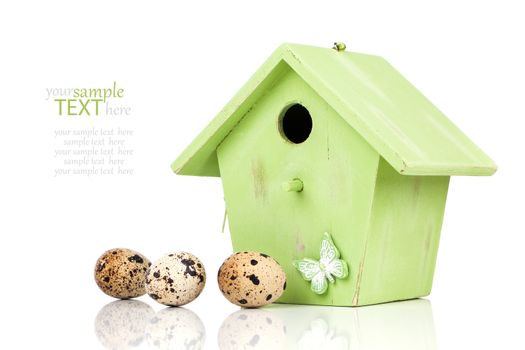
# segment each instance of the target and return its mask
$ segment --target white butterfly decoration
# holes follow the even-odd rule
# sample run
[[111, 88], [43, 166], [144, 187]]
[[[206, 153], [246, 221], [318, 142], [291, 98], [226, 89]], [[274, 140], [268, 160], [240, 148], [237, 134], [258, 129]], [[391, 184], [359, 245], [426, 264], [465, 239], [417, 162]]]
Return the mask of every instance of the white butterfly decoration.
[[347, 263], [344, 260], [340, 259], [340, 254], [333, 242], [329, 233], [325, 232], [322, 240], [320, 252], [320, 260], [318, 261], [308, 258], [304, 258], [300, 260], [293, 261], [293, 264], [301, 274], [306, 281], [311, 281], [311, 290], [317, 294], [324, 294], [328, 288], [328, 281], [333, 284], [336, 278], [342, 279], [348, 276], [349, 271]]

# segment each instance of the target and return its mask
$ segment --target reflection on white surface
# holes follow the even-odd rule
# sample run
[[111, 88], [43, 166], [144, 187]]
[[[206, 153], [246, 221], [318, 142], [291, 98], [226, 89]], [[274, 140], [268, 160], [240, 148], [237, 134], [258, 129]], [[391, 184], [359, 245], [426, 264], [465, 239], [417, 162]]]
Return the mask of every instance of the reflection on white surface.
[[180, 307], [175, 308], [166, 308], [160, 311], [150, 320], [146, 330], [146, 337], [149, 347], [153, 349], [173, 349], [196, 350], [203, 348], [205, 340], [205, 328], [199, 317], [193, 312], [187, 309]]
[[310, 322], [310, 328], [302, 334], [297, 343], [299, 349], [332, 349], [336, 350], [349, 349], [349, 343], [347, 337], [340, 335], [336, 335], [334, 330], [329, 328], [329, 324], [322, 318], [318, 318]]
[[143, 342], [145, 329], [149, 321], [155, 314], [153, 309], [146, 303], [136, 300], [118, 300], [110, 303], [103, 307], [96, 316], [95, 323], [95, 332], [101, 344], [108, 349], [129, 349], [136, 348]]
[[297, 349], [301, 350], [310, 349], [318, 350], [323, 349], [378, 349], [429, 350], [436, 349], [435, 336], [431, 304], [427, 299], [414, 300], [356, 308], [316, 306], [282, 305], [274, 305], [261, 309], [237, 311], [225, 319], [219, 331], [218, 341], [220, 350], [241, 349]]
[[114, 350], [127, 349], [172, 349], [197, 350], [203, 348], [205, 339], [205, 328], [199, 317], [193, 312], [182, 307], [172, 308], [166, 308], [156, 313], [148, 304], [137, 300], [118, 300], [108, 304], [99, 311], [95, 321], [95, 332], [100, 342], [105, 348]]
[[283, 321], [275, 314], [264, 309], [242, 309], [233, 313], [224, 320], [220, 329], [218, 337], [219, 347], [221, 350], [232, 349], [282, 349], [286, 344], [286, 328]]

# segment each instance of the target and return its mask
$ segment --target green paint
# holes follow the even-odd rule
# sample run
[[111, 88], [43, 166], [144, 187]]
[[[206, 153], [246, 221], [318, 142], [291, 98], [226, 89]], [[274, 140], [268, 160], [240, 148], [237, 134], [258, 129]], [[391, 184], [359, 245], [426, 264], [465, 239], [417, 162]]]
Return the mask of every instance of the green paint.
[[300, 179], [293, 179], [293, 180], [285, 182], [282, 185], [282, 189], [287, 192], [301, 192], [303, 189], [304, 188], [303, 183]]
[[381, 159], [378, 172], [368, 232], [365, 239], [366, 243], [359, 266], [359, 271], [355, 276], [357, 287], [352, 300], [352, 305], [363, 305], [425, 296], [430, 293], [436, 258], [448, 187], [450, 177], [442, 176], [412, 176], [400, 175], [385, 161]]
[[[279, 48], [200, 135], [171, 166], [179, 174], [222, 177], [233, 247], [234, 251], [251, 250], [268, 253], [282, 265], [287, 275], [287, 289], [278, 302], [289, 303], [355, 306], [419, 297], [430, 293], [449, 179], [450, 175], [490, 175], [496, 170], [494, 163], [422, 95], [384, 60], [379, 57], [333, 50], [286, 44]], [[329, 232], [350, 272], [348, 278], [339, 280], [322, 294], [311, 293], [309, 284], [293, 266], [294, 260], [318, 256], [321, 232]], [[309, 111], [313, 124], [309, 137], [303, 143], [295, 144], [282, 137], [280, 122], [284, 111], [297, 102]]]
[[279, 81], [283, 73], [291, 68], [394, 168], [401, 173], [411, 175], [492, 175], [496, 169], [494, 162], [484, 153], [441, 112], [383, 58], [365, 54], [293, 44], [282, 44], [215, 118], [177, 159], [172, 165], [172, 169], [179, 174], [207, 176], [220, 176], [216, 153], [217, 147], [257, 101]]
[[[364, 247], [369, 214], [372, 203], [379, 156], [353, 129], [296, 74], [289, 69], [277, 85], [257, 102], [217, 149], [223, 184], [234, 251], [253, 250], [268, 253], [282, 265], [287, 275], [287, 289], [279, 301], [284, 302], [323, 304], [337, 303], [343, 306], [351, 302], [355, 284], [352, 277], [338, 281], [336, 288], [330, 288], [324, 295], [315, 295], [309, 291], [309, 285], [293, 267], [292, 262], [305, 257], [316, 257], [319, 253], [320, 235], [324, 232], [329, 232], [351, 270], [353, 266], [358, 266]], [[293, 102], [301, 102], [309, 111], [313, 121], [313, 127], [308, 139], [300, 144], [292, 144], [282, 137], [278, 130], [278, 119], [283, 109]], [[304, 191], [290, 193], [282, 190], [281, 183], [298, 177], [304, 184]]]

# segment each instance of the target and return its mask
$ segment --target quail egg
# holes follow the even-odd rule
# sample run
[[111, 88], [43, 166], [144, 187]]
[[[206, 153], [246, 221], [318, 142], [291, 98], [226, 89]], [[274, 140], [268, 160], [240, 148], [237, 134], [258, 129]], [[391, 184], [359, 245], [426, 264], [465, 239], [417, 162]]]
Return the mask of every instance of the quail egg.
[[171, 306], [178, 306], [186, 304], [192, 301], [200, 295], [205, 285], [205, 269], [203, 263], [196, 257], [190, 253], [182, 252], [165, 255], [155, 262], [148, 271], [146, 279], [146, 289], [149, 296], [161, 304]]
[[146, 293], [145, 284], [146, 275], [148, 268], [151, 264], [149, 260], [143, 255], [135, 251], [124, 248], [115, 248], [107, 251], [100, 256], [95, 265], [95, 279], [98, 286], [104, 293], [115, 298], [126, 299], [138, 297]]
[[285, 273], [279, 264], [272, 258], [265, 254], [257, 252], [238, 252], [226, 259], [220, 268], [218, 274], [218, 283], [221, 291], [226, 298], [234, 304], [244, 307], [259, 307], [276, 301], [282, 294], [286, 287], [286, 277]]

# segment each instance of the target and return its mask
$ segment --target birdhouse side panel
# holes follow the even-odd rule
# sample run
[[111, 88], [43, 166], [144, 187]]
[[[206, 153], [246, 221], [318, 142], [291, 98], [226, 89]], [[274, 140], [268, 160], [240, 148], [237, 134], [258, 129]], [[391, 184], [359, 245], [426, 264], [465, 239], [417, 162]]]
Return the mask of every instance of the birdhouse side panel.
[[381, 158], [375, 193], [369, 233], [366, 246], [366, 254], [358, 280], [359, 287], [354, 298], [354, 304], [359, 305], [373, 304], [382, 302], [409, 299], [428, 295], [431, 289], [449, 181], [448, 176], [408, 176], [397, 173], [385, 160]]
[[[220, 171], [224, 189], [233, 246], [235, 251], [254, 250], [269, 254], [281, 264], [287, 275], [287, 287], [279, 302], [290, 303], [332, 305], [350, 305], [357, 281], [356, 278], [363, 255], [379, 161], [379, 155], [323, 100], [294, 71], [288, 71], [276, 85], [257, 101], [217, 149]], [[349, 277], [338, 279], [321, 296], [312, 292], [310, 282], [305, 281], [293, 265], [294, 260], [305, 258], [319, 259], [321, 242], [324, 232], [330, 233], [350, 271]], [[293, 127], [305, 127], [292, 123], [283, 127], [283, 114], [296, 104], [305, 108], [311, 118], [311, 131], [306, 137]], [[287, 129], [291, 140], [284, 134], [283, 128]], [[295, 107], [299, 112], [302, 107]]]

